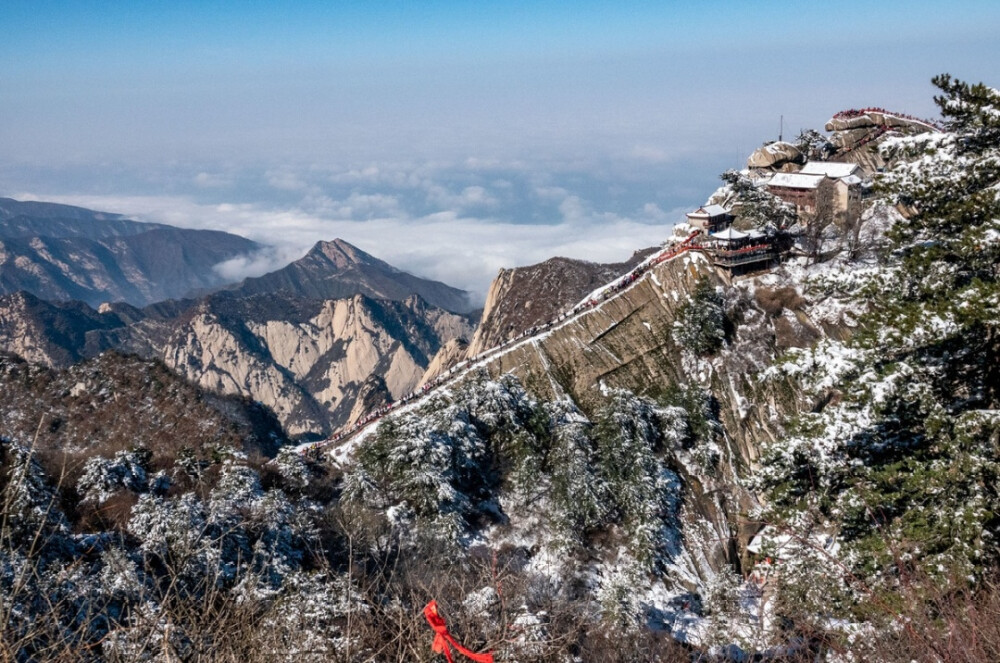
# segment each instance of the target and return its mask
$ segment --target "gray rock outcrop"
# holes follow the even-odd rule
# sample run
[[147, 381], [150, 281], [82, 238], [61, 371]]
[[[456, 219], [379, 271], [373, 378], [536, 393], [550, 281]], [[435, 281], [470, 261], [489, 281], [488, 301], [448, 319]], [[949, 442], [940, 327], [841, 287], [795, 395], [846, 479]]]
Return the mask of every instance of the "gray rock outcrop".
[[748, 168], [777, 168], [789, 163], [804, 163], [805, 157], [795, 145], [787, 142], [772, 142], [759, 148], [752, 153], [747, 161]]

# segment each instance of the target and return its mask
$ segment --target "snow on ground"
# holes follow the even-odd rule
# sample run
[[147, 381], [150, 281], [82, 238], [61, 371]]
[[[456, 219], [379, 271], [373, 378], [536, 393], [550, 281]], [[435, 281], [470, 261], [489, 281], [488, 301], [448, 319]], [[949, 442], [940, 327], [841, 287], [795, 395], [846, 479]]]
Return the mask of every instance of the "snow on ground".
[[[601, 311], [606, 303], [625, 293], [647, 278], [653, 278], [655, 283], [662, 289], [662, 285], [655, 278], [654, 272], [650, 269], [621, 290], [602, 301], [595, 293], [603, 293], [620, 281], [621, 277], [595, 291], [574, 308], [585, 306], [581, 311], [543, 326], [543, 331], [484, 352], [475, 358], [459, 363], [450, 371], [444, 374], [445, 380], [438, 386], [428, 391], [427, 395], [438, 394], [462, 381], [471, 373], [486, 367], [498, 358], [531, 344], [535, 344], [549, 337], [555, 331], [563, 328], [585, 316]], [[427, 396], [419, 394], [414, 400], [393, 409], [384, 416], [373, 420], [350, 433], [344, 442], [329, 453], [331, 459], [342, 467], [364, 439], [370, 435], [382, 419], [413, 411], [426, 401]], [[707, 258], [698, 252], [686, 251], [663, 262], [668, 262], [682, 257], [685, 265], [707, 262]], [[315, 448], [324, 448], [333, 443], [328, 440], [301, 444], [295, 447], [301, 454]], [[661, 251], [646, 259], [636, 269], [647, 266], [663, 255]], [[586, 306], [587, 302], [595, 299], [600, 300], [596, 305]], [[452, 377], [446, 377], [458, 367], [462, 368]]]

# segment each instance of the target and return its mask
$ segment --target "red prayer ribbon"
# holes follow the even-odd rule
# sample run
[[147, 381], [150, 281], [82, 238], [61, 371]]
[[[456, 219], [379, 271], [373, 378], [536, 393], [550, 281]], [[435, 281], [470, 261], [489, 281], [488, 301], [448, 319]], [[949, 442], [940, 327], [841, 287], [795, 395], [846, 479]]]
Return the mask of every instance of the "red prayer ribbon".
[[494, 663], [493, 653], [489, 652], [480, 654], [472, 651], [459, 644], [449, 632], [445, 622], [438, 612], [436, 601], [432, 600], [424, 608], [424, 615], [435, 634], [434, 640], [432, 644], [432, 650], [437, 653], [443, 653], [448, 663], [454, 663], [450, 646], [456, 649], [470, 659], [479, 663]]

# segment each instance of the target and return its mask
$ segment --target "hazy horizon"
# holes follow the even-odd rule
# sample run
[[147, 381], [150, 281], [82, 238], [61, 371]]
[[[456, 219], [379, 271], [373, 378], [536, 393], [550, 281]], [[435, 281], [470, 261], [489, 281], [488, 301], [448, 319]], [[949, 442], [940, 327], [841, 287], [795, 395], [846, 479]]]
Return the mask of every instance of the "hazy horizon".
[[270, 255], [244, 266], [248, 275], [297, 257], [317, 240], [340, 237], [401, 268], [483, 294], [497, 269], [562, 255], [599, 261], [624, 259], [633, 250], [662, 240], [685, 210], [700, 204], [719, 185], [718, 172], [738, 165], [759, 143], [775, 138], [783, 115], [786, 138], [816, 127], [842, 108], [875, 105], [922, 116], [935, 116], [930, 77], [945, 71], [965, 80], [998, 84], [1000, 6], [971, 0], [947, 6], [928, 2], [841, 3], [825, 6], [725, 2], [517, 3], [301, 3], [289, 8], [246, 7], [236, 3], [179, 3], [158, 7], [59, 2], [13, 3], [4, 17], [5, 39], [0, 45], [0, 85], [6, 106], [0, 128], [0, 195], [72, 203], [144, 220], [233, 231], [276, 247]]

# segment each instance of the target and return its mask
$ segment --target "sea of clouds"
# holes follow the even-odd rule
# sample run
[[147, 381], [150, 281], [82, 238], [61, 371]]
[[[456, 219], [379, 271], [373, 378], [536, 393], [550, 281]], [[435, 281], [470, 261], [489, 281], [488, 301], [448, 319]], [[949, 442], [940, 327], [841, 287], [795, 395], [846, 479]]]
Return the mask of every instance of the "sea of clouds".
[[[92, 167], [84, 174], [67, 172], [47, 175], [63, 189], [70, 180], [80, 193], [21, 192], [13, 198], [47, 200], [124, 214], [134, 219], [183, 227], [224, 230], [250, 238], [266, 246], [260, 251], [216, 266], [231, 281], [272, 271], [303, 255], [317, 241], [341, 238], [403, 270], [468, 290], [481, 301], [498, 269], [535, 263], [557, 255], [602, 262], [623, 260], [636, 250], [663, 242], [686, 211], [703, 203], [716, 187], [719, 167], [711, 158], [698, 163], [671, 159], [650, 148], [636, 148], [622, 159], [502, 161], [468, 158], [459, 162], [373, 162], [349, 165], [288, 165], [261, 167], [175, 164], [159, 171], [119, 173], [112, 193]], [[31, 174], [35, 185], [46, 178]]]

